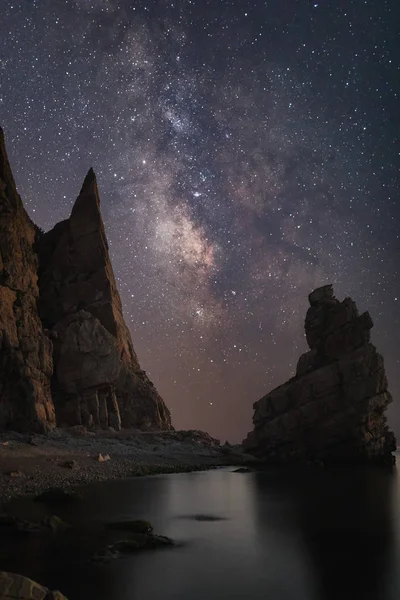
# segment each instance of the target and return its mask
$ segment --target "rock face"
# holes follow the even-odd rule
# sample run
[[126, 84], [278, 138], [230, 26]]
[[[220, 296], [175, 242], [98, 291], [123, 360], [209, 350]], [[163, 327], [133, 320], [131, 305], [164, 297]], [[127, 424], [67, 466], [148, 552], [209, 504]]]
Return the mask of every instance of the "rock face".
[[171, 429], [170, 414], [154, 386], [140, 366], [133, 348], [130, 332], [124, 321], [120, 297], [117, 290], [100, 209], [99, 195], [93, 170], [89, 171], [69, 219], [57, 224], [52, 231], [44, 234], [31, 222], [16, 191], [1, 132], [0, 143], [0, 429], [9, 428], [31, 431], [44, 431], [53, 426], [76, 425], [107, 428], [133, 427], [141, 429]]
[[133, 347], [130, 333], [124, 321], [121, 302], [108, 252], [108, 246], [100, 210], [100, 201], [94, 173], [91, 169], [86, 177], [69, 219], [56, 225], [53, 230], [41, 236], [38, 244], [40, 264], [39, 273], [40, 301], [39, 309], [44, 325], [50, 330], [54, 347], [54, 373], [52, 385], [57, 421], [61, 425], [112, 426], [117, 429], [124, 427], [137, 427], [141, 429], [170, 428], [170, 414], [153, 385], [141, 369]]
[[0, 574], [0, 600], [67, 600], [67, 598], [58, 591], [51, 591], [32, 580], [21, 575], [2, 571]]
[[24, 210], [20, 197], [17, 192], [5, 149], [3, 133], [0, 128], [0, 429], [44, 432], [55, 425], [55, 416], [50, 387], [50, 379], [53, 370], [51, 342], [45, 334], [37, 310], [38, 291], [37, 280], [37, 257], [33, 249], [35, 238], [35, 227]]
[[322, 461], [326, 463], [392, 463], [392, 453], [396, 448], [395, 438], [386, 425], [385, 409], [392, 400], [389, 391], [382, 358], [370, 342], [370, 331], [373, 325], [370, 315], [366, 312], [360, 315], [356, 305], [349, 297], [340, 302], [334, 297], [332, 284], [317, 289], [309, 295], [310, 307], [306, 315], [305, 332], [310, 351], [302, 355], [298, 362], [296, 376], [271, 392], [254, 404], [253, 429], [243, 443], [247, 451], [268, 461], [277, 463], [311, 461]]

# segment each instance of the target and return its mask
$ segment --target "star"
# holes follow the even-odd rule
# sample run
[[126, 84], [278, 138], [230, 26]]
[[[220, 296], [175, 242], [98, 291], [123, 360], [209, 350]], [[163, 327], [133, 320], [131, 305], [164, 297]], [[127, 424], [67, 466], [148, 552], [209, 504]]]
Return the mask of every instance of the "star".
[[[293, 375], [299, 355], [307, 349], [303, 331], [308, 294], [317, 286], [333, 282], [338, 298], [350, 296], [374, 318], [373, 339], [384, 358], [393, 397], [400, 396], [398, 352], [400, 345], [398, 302], [400, 296], [399, 257], [398, 155], [396, 133], [399, 128], [397, 101], [400, 95], [397, 37], [400, 8], [394, 3], [372, 0], [364, 4], [350, 0], [345, 5], [313, 2], [303, 11], [297, 1], [151, 3], [107, 0], [4, 2], [0, 42], [1, 120], [19, 193], [32, 219], [46, 231], [68, 216], [87, 170], [92, 164], [96, 171], [107, 238], [123, 308], [142, 367], [153, 374], [157, 388], [171, 410], [176, 428], [203, 429], [217, 437], [239, 442], [252, 427], [252, 402]], [[390, 418], [400, 434], [400, 411], [394, 404]], [[212, 411], [206, 410], [210, 397], [217, 397]]]

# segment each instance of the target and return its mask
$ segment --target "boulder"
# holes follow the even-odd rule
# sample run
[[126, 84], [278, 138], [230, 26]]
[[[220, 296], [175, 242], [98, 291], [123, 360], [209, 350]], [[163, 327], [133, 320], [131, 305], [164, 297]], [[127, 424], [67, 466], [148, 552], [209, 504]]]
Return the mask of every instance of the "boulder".
[[305, 332], [310, 351], [300, 356], [295, 377], [269, 393], [254, 404], [253, 429], [243, 443], [246, 451], [270, 463], [303, 462], [309, 464], [317, 462], [328, 463], [393, 463], [392, 453], [396, 448], [395, 436], [388, 429], [385, 411], [392, 398], [389, 392], [383, 359], [370, 342], [370, 331], [373, 325], [371, 317], [367, 312], [359, 315], [356, 304], [349, 297], [340, 302], [333, 295], [332, 285], [314, 290], [309, 297], [310, 306], [305, 319]]
[[2, 571], [0, 574], [0, 600], [67, 600], [67, 598], [58, 591], [51, 591], [32, 580], [21, 575]]
[[99, 462], [106, 462], [111, 460], [110, 455], [108, 454], [102, 455], [101, 453], [97, 456], [96, 460]]

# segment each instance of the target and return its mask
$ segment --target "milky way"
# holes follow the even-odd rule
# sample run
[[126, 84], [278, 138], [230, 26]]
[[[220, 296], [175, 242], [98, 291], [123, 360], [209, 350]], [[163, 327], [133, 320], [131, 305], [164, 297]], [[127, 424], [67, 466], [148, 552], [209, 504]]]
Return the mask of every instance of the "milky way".
[[[110, 250], [126, 316], [138, 356], [170, 408], [176, 427], [204, 429], [223, 439], [240, 440], [251, 426], [252, 402], [293, 374], [298, 356], [306, 349], [303, 326], [309, 291], [331, 281], [340, 300], [350, 294], [375, 321], [373, 340], [386, 359], [390, 387], [396, 400], [400, 392], [399, 269], [399, 235], [400, 213], [397, 176], [400, 159], [398, 104], [400, 87], [398, 24], [400, 11], [396, 1], [344, 2], [205, 0], [130, 2], [126, 0], [33, 0], [13, 3], [3, 0], [0, 43], [0, 118], [19, 191], [33, 220], [46, 230], [68, 215], [86, 172], [93, 165], [97, 175]], [[392, 406], [391, 423], [400, 430], [400, 410]]]

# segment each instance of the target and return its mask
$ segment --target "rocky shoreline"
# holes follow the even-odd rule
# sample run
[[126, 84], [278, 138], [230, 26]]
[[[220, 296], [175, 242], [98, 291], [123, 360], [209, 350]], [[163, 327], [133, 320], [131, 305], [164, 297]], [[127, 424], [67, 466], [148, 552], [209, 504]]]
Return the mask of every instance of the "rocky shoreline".
[[[200, 431], [168, 431], [142, 432], [138, 430], [88, 430], [81, 426], [55, 430], [43, 435], [30, 435], [10, 431], [0, 433], [0, 524], [2, 533], [13, 539], [15, 535], [57, 536], [58, 540], [76, 540], [85, 547], [88, 561], [104, 562], [143, 550], [175, 546], [175, 541], [153, 532], [151, 524], [146, 521], [131, 521], [105, 523], [87, 531], [86, 525], [81, 529], [71, 525], [58, 516], [58, 508], [81, 498], [79, 486], [95, 482], [166, 473], [177, 473], [203, 470], [232, 465], [242, 465], [258, 461], [244, 454], [241, 446], [221, 445], [219, 441]], [[68, 600], [60, 591], [52, 591], [22, 574], [4, 571], [0, 575], [0, 598], [5, 598]], [[45, 516], [32, 518], [29, 507], [40, 502], [46, 507]], [[22, 506], [13, 500], [25, 496]]]
[[256, 459], [244, 454], [240, 446], [222, 445], [206, 433], [195, 431], [140, 432], [135, 430], [89, 432], [84, 427], [73, 427], [64, 429], [56, 429], [46, 435], [27, 435], [14, 432], [4, 432], [0, 434], [0, 506], [17, 496], [37, 494], [49, 488], [58, 487], [65, 489], [93, 482], [164, 473], [185, 472], [231, 465], [243, 465]]

